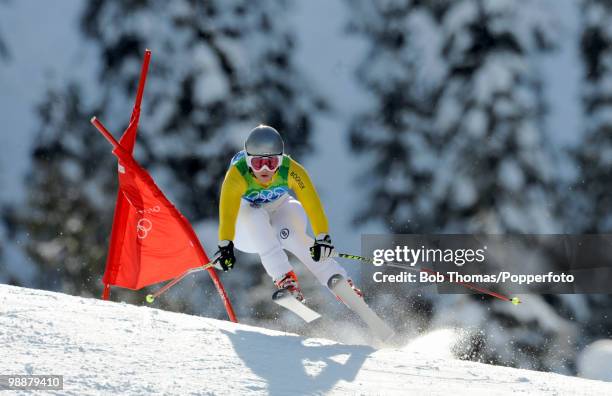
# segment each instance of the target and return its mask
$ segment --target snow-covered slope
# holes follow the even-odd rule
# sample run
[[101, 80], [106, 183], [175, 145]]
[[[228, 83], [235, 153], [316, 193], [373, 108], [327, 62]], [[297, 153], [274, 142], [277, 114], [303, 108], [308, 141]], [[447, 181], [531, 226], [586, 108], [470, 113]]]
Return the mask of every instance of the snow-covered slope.
[[492, 395], [522, 393], [587, 395], [612, 394], [612, 384], [546, 373], [514, 369], [448, 359], [431, 358], [422, 353], [409, 352], [405, 349], [374, 349], [365, 346], [345, 345], [322, 339], [308, 339], [285, 333], [205, 318], [167, 312], [149, 308], [76, 297], [50, 292], [0, 285], [0, 374], [64, 374], [64, 390], [58, 393], [75, 395], [98, 394], [296, 394], [447, 394]]

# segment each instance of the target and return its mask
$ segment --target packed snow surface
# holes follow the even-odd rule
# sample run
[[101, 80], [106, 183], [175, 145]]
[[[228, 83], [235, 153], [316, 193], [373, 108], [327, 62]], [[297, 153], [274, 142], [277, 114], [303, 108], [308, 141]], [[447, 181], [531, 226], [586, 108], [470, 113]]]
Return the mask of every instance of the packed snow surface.
[[606, 339], [602, 339], [592, 343], [583, 350], [578, 357], [577, 366], [579, 375], [586, 378], [597, 379], [605, 381], [612, 381], [612, 340]]
[[432, 356], [417, 348], [391, 348], [375, 349], [368, 346], [340, 344], [329, 340], [304, 338], [291, 334], [217, 320], [168, 312], [150, 308], [83, 298], [45, 291], [0, 285], [0, 374], [55, 374], [64, 376], [64, 390], [55, 393], [72, 395], [109, 394], [273, 394], [333, 394], [368, 395], [409, 394], [500, 395], [504, 394], [575, 395], [612, 395], [612, 384], [554, 374], [508, 368]]

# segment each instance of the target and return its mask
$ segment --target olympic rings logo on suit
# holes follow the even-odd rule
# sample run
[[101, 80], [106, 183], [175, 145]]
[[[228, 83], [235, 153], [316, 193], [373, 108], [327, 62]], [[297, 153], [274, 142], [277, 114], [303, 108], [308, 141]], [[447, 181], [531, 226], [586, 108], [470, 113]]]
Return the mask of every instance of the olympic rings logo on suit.
[[151, 230], [152, 230], [153, 226], [152, 222], [148, 219], [146, 218], [142, 218], [138, 220], [136, 230], [137, 228], [137, 235], [139, 239], [145, 239], [148, 235]]
[[272, 189], [265, 189], [257, 191], [253, 191], [245, 196], [245, 199], [251, 202], [256, 203], [262, 203], [271, 202], [279, 198], [288, 192], [288, 188], [283, 186], [279, 186]]

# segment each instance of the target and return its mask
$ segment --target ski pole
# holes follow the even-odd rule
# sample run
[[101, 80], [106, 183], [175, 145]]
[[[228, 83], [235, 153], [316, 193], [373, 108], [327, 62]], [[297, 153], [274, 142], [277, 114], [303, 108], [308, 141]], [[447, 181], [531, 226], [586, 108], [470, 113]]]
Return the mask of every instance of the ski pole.
[[[515, 305], [522, 303], [518, 297], [510, 298], [502, 294], [477, 286], [469, 283], [457, 281], [451, 282], [447, 275], [441, 274], [439, 272], [425, 268], [419, 268], [393, 263], [384, 263], [391, 267], [405, 269], [417, 272], [426, 272], [431, 274], [442, 275], [444, 279], [452, 283], [456, 283], [475, 291], [484, 294], [497, 298], [501, 300], [510, 302]], [[375, 264], [373, 259], [361, 256], [342, 253], [335, 253], [333, 256], [352, 260], [366, 262], [371, 264]]]
[[146, 297], [146, 302], [150, 304], [153, 303], [156, 298], [163, 294], [183, 279], [190, 274], [197, 272], [202, 271], [214, 266], [214, 261], [201, 266], [193, 268], [187, 270], [177, 277], [152, 294], [148, 294]]

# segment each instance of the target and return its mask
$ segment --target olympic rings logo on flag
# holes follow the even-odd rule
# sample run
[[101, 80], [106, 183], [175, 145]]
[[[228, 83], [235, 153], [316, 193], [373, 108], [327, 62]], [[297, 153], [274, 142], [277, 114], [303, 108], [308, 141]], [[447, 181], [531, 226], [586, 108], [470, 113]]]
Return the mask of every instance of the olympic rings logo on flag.
[[145, 218], [142, 218], [138, 220], [136, 230], [137, 228], [137, 235], [139, 239], [144, 239], [147, 237], [153, 226], [151, 221]]
[[161, 211], [160, 205], [159, 207], [158, 205], [153, 207], [140, 210], [137, 210], [137, 213], [142, 214], [153, 213], [157, 213]]

